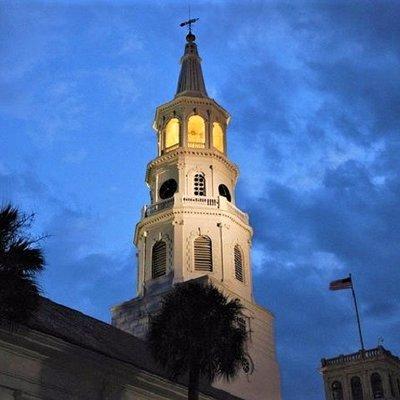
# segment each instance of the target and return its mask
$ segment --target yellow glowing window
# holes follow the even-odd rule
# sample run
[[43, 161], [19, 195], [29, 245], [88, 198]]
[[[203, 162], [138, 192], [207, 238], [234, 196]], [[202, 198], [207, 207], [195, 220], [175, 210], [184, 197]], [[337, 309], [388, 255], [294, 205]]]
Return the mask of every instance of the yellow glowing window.
[[177, 147], [179, 144], [179, 136], [180, 124], [178, 119], [177, 118], [173, 118], [168, 121], [168, 122], [165, 129], [165, 149], [168, 149], [173, 147]]
[[220, 152], [224, 152], [224, 135], [223, 130], [220, 124], [216, 122], [214, 123], [213, 124], [213, 130], [212, 134], [213, 140], [213, 147], [220, 151]]
[[203, 118], [197, 115], [189, 117], [188, 124], [188, 146], [196, 148], [205, 148], [205, 123]]

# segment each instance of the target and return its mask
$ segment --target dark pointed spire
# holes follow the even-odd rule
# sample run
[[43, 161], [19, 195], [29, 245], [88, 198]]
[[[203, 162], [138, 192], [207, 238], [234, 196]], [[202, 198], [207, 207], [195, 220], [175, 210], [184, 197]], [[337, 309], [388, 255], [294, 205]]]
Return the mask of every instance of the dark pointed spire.
[[185, 53], [181, 59], [181, 68], [175, 97], [180, 96], [208, 97], [205, 86], [201, 65], [201, 58], [200, 58], [197, 50], [197, 46], [195, 42], [195, 35], [190, 32], [186, 37]]

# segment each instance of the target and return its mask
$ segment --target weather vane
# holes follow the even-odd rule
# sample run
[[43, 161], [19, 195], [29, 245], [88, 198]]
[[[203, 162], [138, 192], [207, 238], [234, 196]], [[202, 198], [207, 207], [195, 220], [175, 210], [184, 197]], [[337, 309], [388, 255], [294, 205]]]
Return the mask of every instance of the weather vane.
[[192, 24], [198, 21], [200, 19], [198, 18], [194, 18], [190, 19], [190, 17], [188, 20], [181, 23], [180, 24], [179, 26], [182, 27], [188, 25], [189, 31], [190, 34], [191, 32], [191, 28]]

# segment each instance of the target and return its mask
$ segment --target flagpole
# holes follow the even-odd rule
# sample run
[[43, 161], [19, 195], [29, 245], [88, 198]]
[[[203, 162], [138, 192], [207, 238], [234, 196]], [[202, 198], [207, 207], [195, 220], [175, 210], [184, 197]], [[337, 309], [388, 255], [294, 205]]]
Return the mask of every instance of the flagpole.
[[352, 279], [351, 272], [349, 275], [351, 283], [351, 288], [354, 302], [357, 320], [359, 336], [361, 345], [362, 352], [363, 351], [365, 350], [361, 327], [360, 318], [358, 308], [357, 301], [354, 289], [353, 281]]

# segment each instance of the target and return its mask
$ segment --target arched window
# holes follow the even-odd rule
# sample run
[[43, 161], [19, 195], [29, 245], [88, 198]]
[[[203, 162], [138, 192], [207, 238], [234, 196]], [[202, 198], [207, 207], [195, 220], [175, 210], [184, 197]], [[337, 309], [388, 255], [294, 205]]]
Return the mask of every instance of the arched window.
[[363, 400], [363, 392], [361, 380], [358, 376], [355, 376], [351, 378], [351, 389], [352, 399], [355, 400]]
[[231, 195], [229, 191], [229, 190], [226, 185], [222, 184], [220, 184], [218, 188], [219, 194], [219, 195], [225, 197], [230, 203], [231, 201]]
[[334, 381], [331, 386], [332, 396], [333, 400], [343, 400], [343, 393], [342, 384], [338, 381]]
[[187, 128], [188, 136], [188, 147], [199, 148], [205, 148], [205, 122], [203, 118], [198, 115], [194, 115], [189, 118], [188, 123], [188, 130]]
[[235, 245], [234, 250], [234, 258], [235, 274], [235, 278], [241, 282], [245, 281], [244, 280], [243, 265], [243, 259], [241, 250], [239, 246], [240, 245]]
[[179, 141], [180, 123], [178, 118], [171, 118], [166, 125], [164, 133], [164, 147], [166, 151], [172, 150], [173, 149], [179, 146]]
[[205, 271], [209, 272], [212, 271], [212, 246], [211, 239], [207, 236], [200, 236], [195, 239], [194, 244], [194, 267], [196, 271]]
[[166, 274], [166, 260], [167, 256], [166, 251], [166, 242], [161, 240], [155, 243], [152, 249], [152, 277], [153, 279], [161, 276]]
[[383, 389], [382, 380], [380, 374], [375, 372], [375, 373], [372, 374], [370, 379], [371, 383], [371, 387], [374, 399], [377, 398], [383, 398]]
[[217, 149], [218, 151], [223, 152], [224, 152], [224, 133], [220, 123], [216, 122], [213, 123], [212, 135], [212, 139], [213, 147]]
[[196, 173], [194, 177], [194, 195], [197, 196], [206, 196], [206, 186], [205, 177], [203, 173]]

